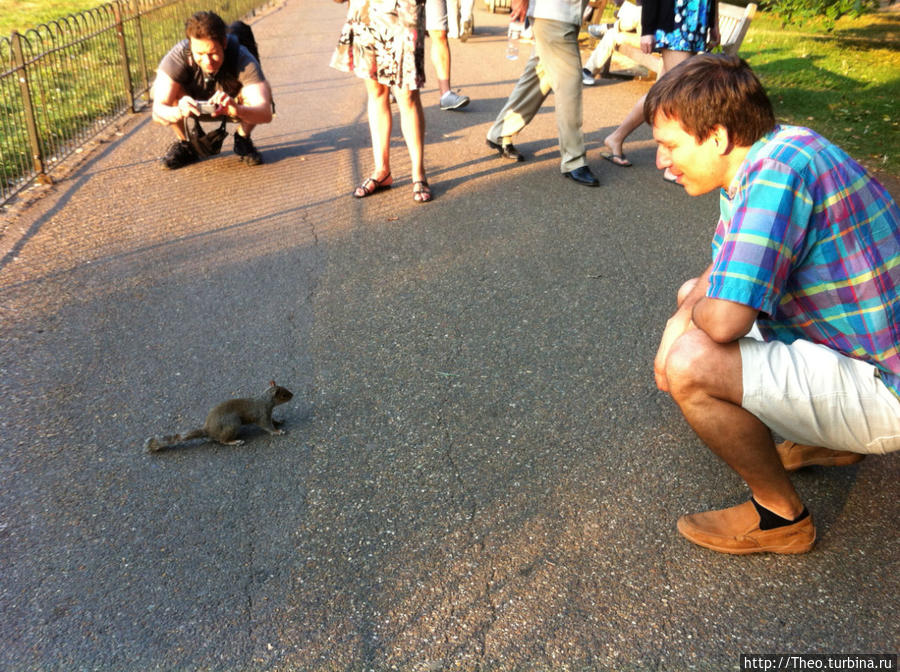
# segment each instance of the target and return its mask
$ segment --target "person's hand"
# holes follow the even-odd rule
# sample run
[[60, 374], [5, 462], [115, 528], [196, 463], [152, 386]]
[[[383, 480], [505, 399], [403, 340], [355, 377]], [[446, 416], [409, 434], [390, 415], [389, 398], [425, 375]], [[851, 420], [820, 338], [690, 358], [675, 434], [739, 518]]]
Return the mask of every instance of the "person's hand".
[[713, 26], [709, 28], [708, 35], [707, 46], [707, 50], [711, 50], [720, 44], [721, 39], [719, 30], [717, 26]]
[[640, 41], [641, 51], [646, 54], [651, 54], [653, 51], [655, 40], [653, 35], [642, 35]]
[[179, 119], [187, 118], [188, 116], [200, 114], [197, 102], [195, 99], [189, 96], [185, 95], [178, 100], [176, 107], [179, 113]]
[[234, 118], [238, 118], [238, 110], [237, 101], [222, 90], [215, 92], [209, 101], [216, 106], [213, 116], [226, 116]]
[[659, 390], [669, 393], [669, 387], [665, 369], [666, 361], [673, 344], [679, 338], [690, 329], [695, 328], [691, 320], [691, 310], [679, 309], [667, 322], [654, 362], [654, 373], [656, 384]]
[[525, 20], [529, 3], [528, 0], [511, 0], [510, 22], [523, 21]]

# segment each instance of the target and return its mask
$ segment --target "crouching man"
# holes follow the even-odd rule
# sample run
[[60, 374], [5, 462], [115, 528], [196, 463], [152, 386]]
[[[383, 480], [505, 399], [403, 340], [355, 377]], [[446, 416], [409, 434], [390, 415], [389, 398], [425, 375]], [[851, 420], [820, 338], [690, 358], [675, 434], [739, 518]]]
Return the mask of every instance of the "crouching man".
[[[202, 133], [195, 118], [211, 119], [220, 118], [236, 122], [238, 127], [234, 134], [234, 152], [247, 164], [256, 165], [262, 162], [262, 157], [252, 143], [251, 134], [255, 125], [269, 123], [273, 116], [271, 89], [264, 76], [257, 57], [234, 34], [230, 35], [224, 21], [213, 12], [201, 11], [192, 15], [185, 24], [186, 38], [174, 46], [161, 61], [153, 88], [153, 117], [155, 121], [172, 129], [177, 138], [162, 159], [163, 166], [173, 170], [199, 160], [196, 141], [192, 144], [190, 134]], [[215, 153], [221, 145], [221, 137], [218, 146], [210, 153]]]
[[[724, 553], [802, 553], [811, 550], [817, 532], [786, 471], [802, 466], [851, 464], [866, 455], [900, 450], [900, 210], [885, 189], [843, 151], [807, 128], [776, 125], [770, 100], [748, 65], [738, 57], [699, 55], [662, 77], [648, 94], [643, 111], [658, 145], [657, 168], [670, 168], [690, 196], [720, 189], [720, 217], [712, 245], [712, 262], [702, 275], [680, 287], [677, 310], [666, 324], [654, 365], [657, 386], [671, 395], [698, 436], [748, 484], [752, 500], [731, 508], [683, 516], [678, 522], [679, 532], [692, 542]], [[787, 440], [776, 449], [772, 431]]]

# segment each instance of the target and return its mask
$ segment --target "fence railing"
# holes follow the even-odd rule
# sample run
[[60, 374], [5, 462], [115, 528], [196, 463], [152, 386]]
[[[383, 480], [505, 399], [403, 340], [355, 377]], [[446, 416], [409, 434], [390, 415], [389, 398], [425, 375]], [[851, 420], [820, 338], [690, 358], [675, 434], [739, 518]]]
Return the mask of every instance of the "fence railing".
[[149, 99], [149, 91], [157, 65], [168, 50], [184, 36], [184, 21], [195, 11], [210, 9], [217, 12], [228, 23], [272, 4], [275, 0], [113, 0], [94, 9], [76, 14], [0, 39], [0, 204], [8, 202], [14, 195], [34, 182], [51, 182], [54, 168], [125, 113], [138, 111]]

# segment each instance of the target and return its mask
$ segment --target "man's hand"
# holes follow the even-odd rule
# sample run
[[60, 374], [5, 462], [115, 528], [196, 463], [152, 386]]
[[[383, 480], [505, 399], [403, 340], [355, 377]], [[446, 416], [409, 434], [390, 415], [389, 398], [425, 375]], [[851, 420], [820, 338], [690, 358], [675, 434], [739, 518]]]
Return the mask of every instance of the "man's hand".
[[185, 95], [180, 98], [177, 103], [177, 107], [179, 114], [179, 120], [192, 115], [197, 116], [199, 113], [198, 101], [189, 96]]
[[673, 344], [686, 332], [691, 329], [696, 328], [691, 319], [691, 310], [681, 306], [667, 322], [654, 362], [654, 373], [656, 384], [659, 390], [669, 393], [669, 387], [666, 372], [666, 361]]
[[219, 90], [214, 93], [209, 102], [215, 105], [215, 110], [212, 116], [227, 116], [233, 118], [239, 118], [237, 101], [233, 98], [223, 91]]
[[641, 51], [646, 54], [652, 54], [655, 43], [655, 40], [653, 35], [642, 35], [640, 41]]
[[677, 293], [677, 310], [667, 322], [654, 362], [654, 373], [657, 386], [661, 391], [669, 392], [669, 387], [666, 372], [666, 361], [673, 344], [686, 332], [697, 327], [692, 320], [692, 313], [694, 305], [704, 297], [708, 283], [710, 265], [701, 277], [691, 279], [682, 284]]

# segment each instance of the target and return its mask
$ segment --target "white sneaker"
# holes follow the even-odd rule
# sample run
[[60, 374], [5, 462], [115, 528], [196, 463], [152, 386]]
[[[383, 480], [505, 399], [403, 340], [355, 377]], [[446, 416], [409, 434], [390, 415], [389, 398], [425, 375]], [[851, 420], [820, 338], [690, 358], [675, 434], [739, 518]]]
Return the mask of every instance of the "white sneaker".
[[599, 39], [604, 36], [611, 26], [611, 24], [607, 24], [592, 24], [588, 26], [588, 33], [593, 37]]
[[470, 101], [469, 97], [455, 93], [451, 90], [443, 94], [440, 99], [440, 110], [457, 110], [466, 106]]
[[584, 86], [594, 86], [596, 83], [596, 81], [592, 74], [587, 68], [582, 68], [582, 82]]

